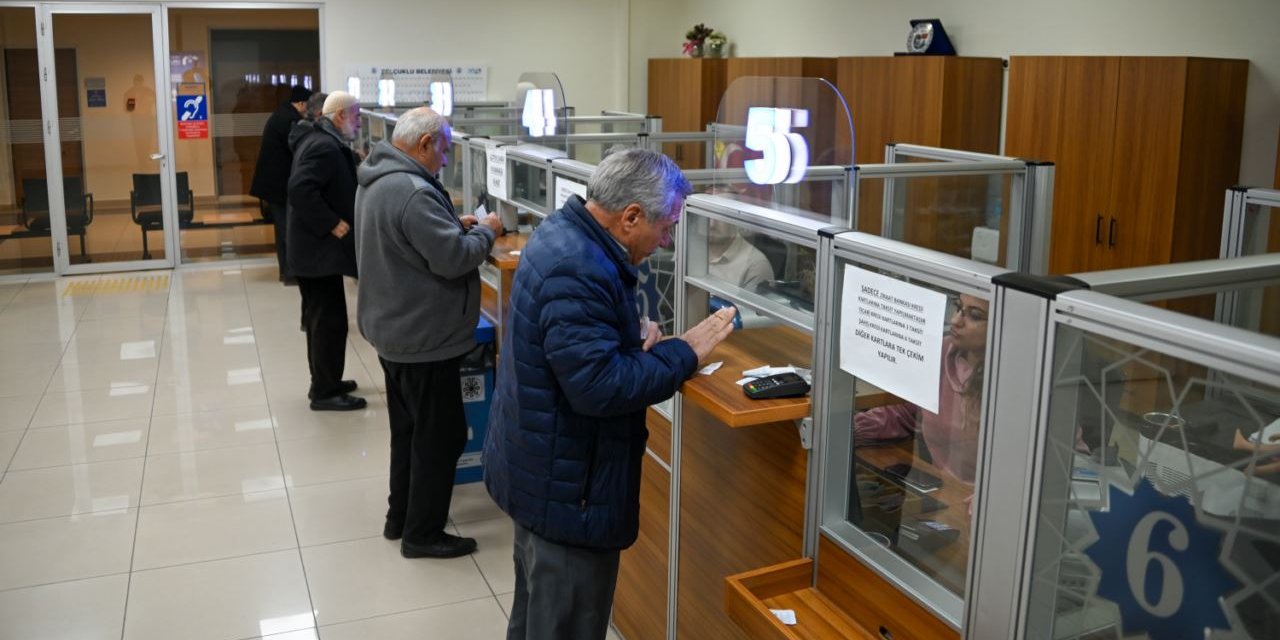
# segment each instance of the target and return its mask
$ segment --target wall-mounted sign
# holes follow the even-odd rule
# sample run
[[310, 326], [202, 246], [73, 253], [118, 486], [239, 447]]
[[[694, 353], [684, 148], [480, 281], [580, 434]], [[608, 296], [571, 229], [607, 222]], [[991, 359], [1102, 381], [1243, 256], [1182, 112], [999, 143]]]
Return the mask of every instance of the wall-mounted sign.
[[209, 138], [208, 109], [208, 102], [204, 83], [179, 83], [176, 100], [178, 139], [205, 139]]
[[487, 67], [475, 64], [456, 64], [451, 65], [394, 66], [376, 65], [353, 65], [347, 67], [348, 87], [355, 85], [349, 79], [359, 79], [359, 99], [363, 104], [377, 103], [376, 91], [379, 80], [390, 79], [395, 81], [397, 105], [419, 106], [431, 102], [430, 84], [433, 78], [448, 76], [452, 83], [452, 98], [455, 103], [487, 101]]
[[489, 195], [504, 200], [508, 199], [507, 190], [506, 151], [504, 147], [486, 149], [487, 167], [487, 190]]
[[87, 107], [92, 108], [102, 108], [107, 106], [106, 85], [106, 81], [105, 77], [86, 77], [85, 84]]
[[578, 195], [585, 200], [587, 191], [586, 185], [579, 182], [561, 177], [556, 177], [555, 182], [555, 193], [554, 208], [558, 210], [563, 207], [570, 197], [574, 195]]
[[845, 265], [841, 305], [840, 350], [840, 368], [857, 378], [933, 413], [938, 413], [943, 333], [947, 309], [947, 295], [850, 265]]

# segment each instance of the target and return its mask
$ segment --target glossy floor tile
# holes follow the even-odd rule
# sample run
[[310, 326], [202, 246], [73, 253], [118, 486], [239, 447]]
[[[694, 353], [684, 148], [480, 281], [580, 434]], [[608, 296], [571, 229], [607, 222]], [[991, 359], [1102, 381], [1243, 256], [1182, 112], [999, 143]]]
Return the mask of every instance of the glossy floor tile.
[[314, 623], [303, 569], [296, 550], [280, 552], [159, 569], [133, 572], [130, 584], [124, 638], [128, 640], [155, 640], [175, 638], [216, 640], [246, 638], [313, 628]]
[[[452, 560], [403, 559], [398, 544], [381, 537], [386, 506], [389, 447], [388, 414], [376, 352], [351, 328], [346, 352], [347, 378], [356, 379], [369, 408], [351, 413], [312, 412], [306, 397], [309, 377], [297, 289], [278, 284], [274, 267], [247, 266], [170, 272], [167, 290], [135, 292], [103, 284], [107, 275], [0, 286], [0, 442], [0, 640], [53, 638], [282, 640], [504, 637], [507, 618], [512, 581], [510, 522], [478, 483], [456, 487], [450, 513], [452, 530], [478, 537], [480, 552]], [[348, 305], [354, 320], [354, 282], [348, 282]]]
[[69, 638], [80, 640], [118, 640], [122, 633], [129, 576], [123, 574], [107, 577], [48, 585], [0, 592], [0, 640], [63, 640]]
[[138, 518], [136, 542], [134, 548], [133, 569], [140, 570], [271, 552], [296, 548], [297, 544], [287, 495], [282, 490], [188, 501], [142, 507]]
[[185, 452], [148, 456], [146, 463], [146, 474], [142, 488], [142, 505], [149, 505], [186, 500], [253, 493], [284, 488], [284, 482], [275, 443], [202, 451]]
[[131, 509], [126, 511], [43, 519], [0, 525], [0, 575], [0, 590], [40, 585], [128, 572], [133, 549], [134, 529], [137, 518], [136, 510]]
[[399, 543], [378, 537], [306, 548], [302, 552], [318, 623], [325, 625], [473, 599], [492, 594], [472, 559], [467, 557], [444, 560], [428, 559], [405, 560], [399, 553]]
[[24, 470], [135, 458], [142, 458], [146, 453], [150, 418], [137, 418], [124, 420], [88, 423], [53, 427], [29, 428], [10, 465], [10, 470]]

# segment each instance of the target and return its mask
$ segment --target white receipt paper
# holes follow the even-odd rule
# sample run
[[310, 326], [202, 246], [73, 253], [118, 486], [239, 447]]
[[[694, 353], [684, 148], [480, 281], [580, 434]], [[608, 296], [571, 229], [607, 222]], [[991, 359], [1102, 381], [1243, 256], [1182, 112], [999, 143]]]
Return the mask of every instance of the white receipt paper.
[[786, 609], [770, 609], [771, 613], [777, 617], [784, 625], [793, 626], [797, 624], [795, 612], [794, 610]]
[[945, 294], [846, 264], [841, 304], [840, 349], [839, 365], [841, 369], [883, 390], [933, 413], [938, 413], [942, 354], [947, 298]]
[[706, 366], [698, 371], [703, 375], [711, 375], [721, 368], [723, 364], [722, 360], [721, 362], [712, 363]]

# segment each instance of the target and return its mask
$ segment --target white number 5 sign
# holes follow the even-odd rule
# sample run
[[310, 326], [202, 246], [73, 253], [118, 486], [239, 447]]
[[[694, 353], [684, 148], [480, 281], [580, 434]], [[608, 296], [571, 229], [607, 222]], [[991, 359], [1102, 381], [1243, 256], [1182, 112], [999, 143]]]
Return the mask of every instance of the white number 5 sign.
[[792, 128], [802, 128], [808, 126], [808, 110], [764, 107], [753, 107], [748, 110], [747, 129], [745, 137], [745, 145], [748, 149], [761, 152], [763, 157], [746, 161], [744, 165], [748, 179], [756, 184], [798, 183], [803, 177], [809, 164], [809, 147], [803, 136], [792, 132]]

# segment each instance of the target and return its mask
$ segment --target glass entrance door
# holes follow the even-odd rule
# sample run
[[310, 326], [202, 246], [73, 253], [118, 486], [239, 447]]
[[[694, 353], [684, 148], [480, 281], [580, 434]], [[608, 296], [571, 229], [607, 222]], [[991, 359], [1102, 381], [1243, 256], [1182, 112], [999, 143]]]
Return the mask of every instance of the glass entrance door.
[[[176, 226], [191, 223], [191, 190], [175, 182], [169, 162], [171, 112], [164, 72], [160, 6], [110, 4], [51, 4], [41, 7], [40, 57], [48, 191], [56, 268], [60, 274], [166, 267], [175, 265]], [[193, 122], [201, 121], [200, 97], [194, 97]]]

